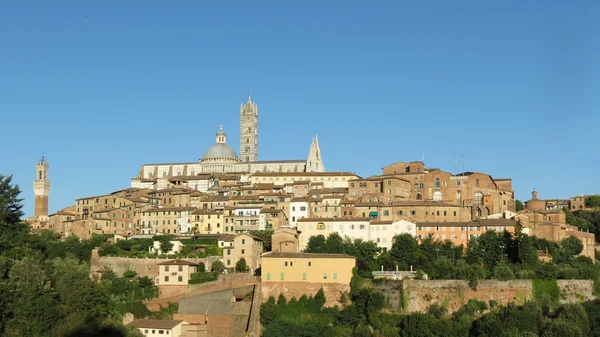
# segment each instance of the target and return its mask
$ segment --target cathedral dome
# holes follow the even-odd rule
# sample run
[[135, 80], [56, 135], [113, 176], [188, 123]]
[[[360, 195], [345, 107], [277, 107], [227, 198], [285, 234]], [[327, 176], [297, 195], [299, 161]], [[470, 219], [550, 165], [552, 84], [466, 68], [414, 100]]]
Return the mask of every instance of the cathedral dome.
[[231, 147], [226, 144], [226, 133], [222, 129], [222, 125], [216, 135], [216, 143], [213, 145], [206, 151], [201, 159], [201, 162], [210, 161], [215, 162], [219, 162], [223, 160], [227, 161], [227, 162], [231, 161], [235, 162], [239, 161], [236, 153]]
[[225, 159], [238, 161], [237, 155], [231, 147], [224, 143], [216, 143], [209, 148], [204, 154], [201, 161], [205, 161], [211, 159]]

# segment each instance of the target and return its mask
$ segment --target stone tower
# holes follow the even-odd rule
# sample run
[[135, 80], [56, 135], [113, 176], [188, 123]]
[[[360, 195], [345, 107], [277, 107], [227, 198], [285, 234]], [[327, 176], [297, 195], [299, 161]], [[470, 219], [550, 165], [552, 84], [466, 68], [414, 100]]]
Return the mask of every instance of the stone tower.
[[42, 216], [48, 216], [48, 200], [50, 189], [50, 182], [48, 179], [48, 164], [43, 155], [41, 159], [36, 165], [36, 178], [34, 181], [34, 186], [35, 204], [34, 215], [36, 218]]
[[250, 94], [249, 96], [247, 104], [241, 103], [240, 110], [240, 147], [239, 152], [241, 161], [246, 162], [253, 162], [258, 160], [258, 107], [256, 103], [252, 102]]
[[313, 139], [310, 148], [306, 166], [306, 172], [325, 172], [324, 166], [322, 160], [320, 149], [318, 141], [318, 134]]

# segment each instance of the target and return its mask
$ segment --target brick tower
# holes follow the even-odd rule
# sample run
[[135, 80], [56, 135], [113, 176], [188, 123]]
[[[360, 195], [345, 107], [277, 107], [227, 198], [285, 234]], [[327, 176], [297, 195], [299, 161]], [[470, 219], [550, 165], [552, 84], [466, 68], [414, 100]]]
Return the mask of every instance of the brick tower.
[[34, 185], [35, 205], [34, 216], [37, 218], [41, 216], [48, 216], [48, 200], [50, 189], [50, 182], [48, 179], [48, 164], [43, 155], [41, 159], [36, 165], [36, 178], [34, 181]]

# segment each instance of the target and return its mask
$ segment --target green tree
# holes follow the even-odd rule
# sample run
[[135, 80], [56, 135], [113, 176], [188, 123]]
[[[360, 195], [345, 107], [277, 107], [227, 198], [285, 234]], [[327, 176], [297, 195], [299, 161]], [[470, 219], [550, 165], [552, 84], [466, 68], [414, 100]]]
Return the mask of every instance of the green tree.
[[394, 242], [390, 251], [390, 254], [396, 262], [401, 270], [408, 270], [410, 265], [414, 265], [416, 260], [417, 254], [418, 244], [416, 239], [412, 235], [408, 234], [401, 234], [394, 237]]
[[304, 250], [308, 253], [324, 253], [325, 251], [325, 244], [326, 240], [324, 236], [323, 235], [320, 235], [316, 236], [311, 236], [309, 239], [306, 250]]
[[24, 200], [19, 198], [20, 190], [17, 185], [12, 185], [12, 175], [6, 176], [0, 174], [0, 224], [15, 224], [20, 222], [20, 219], [23, 215], [21, 202]]
[[565, 238], [561, 241], [562, 252], [566, 255], [564, 256], [567, 258], [571, 258], [581, 253], [583, 249], [583, 245], [580, 239], [576, 237], [572, 236], [569, 237]]
[[160, 249], [160, 250], [162, 254], [166, 254], [170, 252], [174, 245], [173, 244], [171, 241], [171, 240], [170, 236], [161, 235], [160, 237], [159, 235]]
[[261, 239], [263, 242], [263, 251], [268, 252], [272, 250], [272, 236], [274, 233], [274, 231], [270, 229], [268, 230], [264, 230], [250, 231], [249, 234], [256, 237]]
[[342, 254], [346, 253], [345, 248], [344, 240], [343, 239], [337, 232], [333, 232], [328, 236], [326, 240], [323, 248], [325, 253], [338, 254]]
[[240, 260], [238, 260], [235, 266], [235, 271], [238, 272], [246, 272], [248, 271], [248, 267], [245, 258], [242, 257]]
[[589, 196], [585, 198], [584, 203], [585, 207], [588, 208], [600, 208], [600, 195], [592, 195], [594, 196]]
[[222, 273], [225, 268], [223, 262], [216, 260], [218, 261], [213, 262], [211, 268], [212, 272], [218, 274]]
[[518, 212], [524, 209], [525, 209], [525, 207], [522, 201], [518, 200], [515, 200], [515, 210]]

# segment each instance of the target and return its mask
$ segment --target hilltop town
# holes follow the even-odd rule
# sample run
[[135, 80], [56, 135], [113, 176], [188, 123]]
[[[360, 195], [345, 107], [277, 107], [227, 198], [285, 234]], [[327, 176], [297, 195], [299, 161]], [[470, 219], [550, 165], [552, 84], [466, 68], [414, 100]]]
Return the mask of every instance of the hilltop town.
[[[227, 143], [227, 137], [222, 125], [217, 132], [214, 144], [196, 162], [144, 164], [131, 180], [131, 188], [98, 195], [83, 195], [68, 206], [52, 214], [47, 211], [50, 194], [50, 164], [44, 157], [36, 164], [34, 217], [26, 219], [33, 233], [55, 232], [64, 240], [74, 237], [85, 241], [99, 236], [106, 239], [92, 251], [90, 273], [99, 280], [109, 273], [124, 275], [129, 272], [149, 278], [158, 289], [158, 297], [144, 302], [149, 310], [159, 310], [175, 302], [179, 309], [168, 320], [149, 320], [129, 315], [125, 322], [136, 327], [147, 337], [158, 331], [184, 336], [237, 336], [259, 334], [260, 305], [271, 298], [315, 298], [323, 296], [324, 306], [344, 305], [343, 296], [350, 296], [353, 277], [371, 278], [375, 280], [463, 279], [466, 283], [472, 276], [444, 277], [420, 270], [416, 259], [402, 259], [398, 241], [432, 246], [439, 260], [440, 252], [454, 263], [476, 242], [505, 235], [534, 237], [546, 243], [546, 248], [534, 247], [535, 260], [552, 262], [552, 247], [566, 247], [565, 241], [578, 240], [582, 247], [574, 254], [595, 261], [595, 234], [568, 220], [576, 212], [593, 210], [589, 196], [575, 196], [569, 199], [540, 199], [537, 191], [532, 192], [531, 199], [523, 203], [516, 201], [511, 178], [492, 176], [483, 172], [451, 173], [440, 168], [430, 168], [422, 161], [397, 162], [384, 166], [378, 176], [362, 177], [352, 172], [326, 172], [317, 135], [311, 142], [306, 160], [260, 161], [258, 155], [258, 105], [250, 98], [240, 106], [240, 139], [239, 156]], [[489, 268], [491, 274], [510, 254], [508, 244], [495, 245], [503, 252]], [[484, 282], [471, 296], [480, 300], [498, 289]], [[424, 311], [429, 306], [415, 299], [409, 311]], [[507, 303], [513, 298], [498, 296], [494, 300]], [[366, 242], [372, 256], [362, 256]], [[460, 306], [457, 300], [449, 306], [458, 311]], [[326, 248], [338, 239], [338, 249]]]

